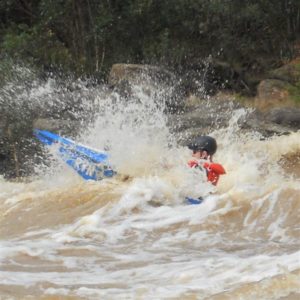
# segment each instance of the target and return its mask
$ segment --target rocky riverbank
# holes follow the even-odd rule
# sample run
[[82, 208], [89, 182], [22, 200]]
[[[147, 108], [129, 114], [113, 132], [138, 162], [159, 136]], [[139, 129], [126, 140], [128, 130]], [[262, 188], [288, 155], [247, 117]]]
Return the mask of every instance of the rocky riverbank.
[[47, 80], [33, 79], [27, 80], [19, 76], [17, 82], [8, 82], [1, 87], [0, 101], [1, 105], [0, 136], [0, 173], [9, 178], [26, 176], [34, 173], [34, 166], [40, 162], [44, 154], [42, 149], [33, 136], [33, 128], [39, 128], [59, 132], [67, 136], [75, 137], [85, 125], [91, 124], [97, 111], [97, 102], [103, 96], [111, 94], [118, 95], [122, 101], [133, 97], [132, 86], [139, 85], [145, 94], [160, 93], [160, 98], [166, 101], [165, 112], [168, 116], [168, 123], [178, 142], [184, 144], [191, 137], [200, 133], [208, 133], [217, 128], [227, 127], [232, 117], [232, 112], [242, 108], [248, 111], [238, 118], [238, 126], [245, 131], [258, 131], [265, 138], [275, 134], [286, 134], [300, 129], [300, 60], [296, 60], [270, 73], [258, 86], [256, 97], [246, 98], [227, 91], [208, 96], [204, 92], [199, 78], [192, 85], [192, 92], [185, 83], [169, 71], [158, 67], [143, 65], [117, 64], [112, 67], [107, 84], [96, 84], [86, 81], [60, 81], [49, 78]]

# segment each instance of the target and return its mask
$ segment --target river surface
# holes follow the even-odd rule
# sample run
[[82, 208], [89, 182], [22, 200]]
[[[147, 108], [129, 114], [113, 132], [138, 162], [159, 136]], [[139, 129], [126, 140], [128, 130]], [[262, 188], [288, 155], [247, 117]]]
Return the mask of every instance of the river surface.
[[[188, 149], [177, 145], [167, 125], [164, 107], [137, 87], [135, 100], [124, 103], [116, 96], [99, 99], [100, 110], [95, 122], [78, 137], [77, 141], [99, 149], [108, 149], [112, 164], [118, 172], [118, 177], [97, 182], [84, 181], [52, 154], [46, 166], [37, 166], [37, 175], [24, 181], [10, 182], [0, 177], [0, 299], [7, 299], [300, 299], [300, 239], [299, 226], [300, 204], [300, 132], [264, 139], [256, 132], [242, 132], [239, 128], [237, 119], [248, 112], [241, 110], [233, 111], [228, 128], [216, 129], [210, 133], [218, 140], [218, 151], [213, 160], [222, 164], [228, 173], [221, 178], [217, 188], [212, 188], [198, 171], [189, 169], [186, 164], [191, 154]], [[184, 201], [185, 196], [195, 196], [203, 195], [206, 199], [202, 205], [187, 205]]]

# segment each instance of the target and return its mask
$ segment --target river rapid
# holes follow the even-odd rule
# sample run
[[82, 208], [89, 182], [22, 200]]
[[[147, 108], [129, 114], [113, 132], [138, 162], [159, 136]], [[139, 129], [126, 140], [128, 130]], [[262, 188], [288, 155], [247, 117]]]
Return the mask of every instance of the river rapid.
[[[76, 141], [100, 149], [107, 149], [110, 154], [110, 161], [118, 173], [117, 177], [97, 182], [83, 180], [51, 154], [46, 164], [36, 166], [37, 175], [24, 181], [10, 182], [0, 177], [0, 299], [300, 299], [300, 235], [299, 231], [300, 199], [300, 132], [264, 139], [258, 132], [246, 132], [239, 129], [238, 120], [248, 112], [244, 109], [232, 110], [228, 127], [211, 130], [210, 134], [217, 139], [218, 147], [214, 160], [222, 164], [228, 173], [220, 179], [219, 185], [215, 189], [206, 182], [200, 171], [189, 169], [186, 164], [191, 155], [188, 149], [178, 145], [167, 124], [162, 94], [145, 92], [142, 87], [136, 86], [134, 99], [123, 102], [117, 93], [99, 99], [99, 111], [94, 122], [79, 135]], [[206, 198], [202, 205], [187, 205], [184, 201], [185, 196], [195, 197], [201, 195]]]

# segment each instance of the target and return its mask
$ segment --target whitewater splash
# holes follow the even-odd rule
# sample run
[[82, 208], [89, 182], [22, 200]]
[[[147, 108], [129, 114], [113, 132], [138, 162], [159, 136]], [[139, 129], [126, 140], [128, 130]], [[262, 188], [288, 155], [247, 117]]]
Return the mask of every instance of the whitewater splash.
[[[100, 149], [108, 149], [112, 163], [119, 172], [121, 176], [99, 182], [85, 182], [57, 160], [30, 183], [13, 183], [0, 179], [1, 222], [0, 275], [0, 299], [17, 299], [29, 296], [36, 298], [56, 296], [84, 299], [296, 299], [299, 295], [300, 258], [299, 243], [299, 170], [300, 132], [265, 140], [256, 132], [245, 133], [239, 129], [238, 119], [248, 112], [244, 110], [233, 111], [229, 127], [210, 132], [217, 139], [219, 147], [215, 160], [225, 166], [228, 175], [222, 177], [216, 190], [199, 178], [204, 175], [186, 167], [190, 155], [189, 150], [177, 145], [167, 126], [163, 95], [156, 92], [152, 94], [144, 93], [142, 87], [136, 86], [135, 97], [124, 103], [117, 94], [96, 98], [99, 108], [95, 121], [86, 133], [78, 137], [78, 141]], [[206, 196], [206, 201], [200, 205], [185, 205], [184, 196], [200, 195]]]

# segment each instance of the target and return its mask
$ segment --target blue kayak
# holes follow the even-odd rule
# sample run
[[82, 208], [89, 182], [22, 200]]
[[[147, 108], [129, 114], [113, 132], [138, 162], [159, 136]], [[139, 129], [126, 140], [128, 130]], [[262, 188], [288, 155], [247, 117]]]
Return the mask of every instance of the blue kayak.
[[203, 203], [204, 199], [201, 197], [200, 197], [196, 199], [190, 197], [186, 197], [185, 199], [187, 203], [187, 204], [194, 205], [198, 205], [202, 203]]
[[54, 145], [58, 145], [58, 150], [57, 152], [61, 159], [77, 172], [83, 179], [88, 180], [100, 180], [106, 177], [113, 177], [116, 173], [110, 166], [108, 162], [108, 155], [104, 152], [92, 149], [86, 146], [81, 145], [76, 143], [70, 139], [62, 137], [49, 131], [36, 129], [34, 131], [35, 136], [45, 145], [50, 146]]
[[[112, 177], [117, 174], [110, 166], [108, 162], [108, 154], [104, 152], [92, 149], [86, 146], [76, 143], [69, 138], [65, 138], [61, 136], [51, 132], [44, 130], [35, 129], [34, 132], [35, 135], [44, 145], [49, 146], [58, 145], [58, 149], [57, 153], [63, 161], [67, 164], [80, 175], [83, 179], [88, 180], [95, 180], [95, 181], [103, 179], [103, 178]], [[186, 204], [195, 205], [201, 204], [204, 200], [202, 197], [195, 199], [190, 197], [186, 197], [185, 200]]]

